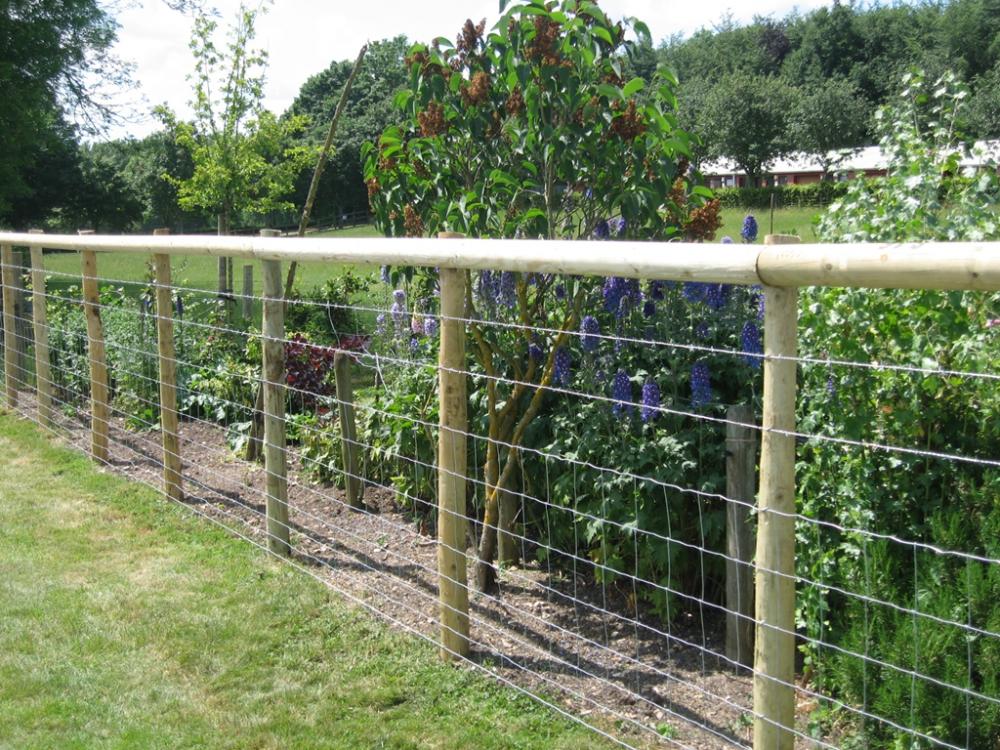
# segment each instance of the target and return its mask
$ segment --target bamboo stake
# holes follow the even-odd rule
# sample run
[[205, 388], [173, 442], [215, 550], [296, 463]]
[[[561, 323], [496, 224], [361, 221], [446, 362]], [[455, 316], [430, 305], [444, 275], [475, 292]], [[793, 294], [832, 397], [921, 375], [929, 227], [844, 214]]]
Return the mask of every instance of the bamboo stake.
[[752, 427], [753, 413], [749, 406], [733, 406], [727, 411], [726, 460], [727, 487], [726, 497], [730, 499], [726, 508], [727, 555], [726, 568], [726, 656], [744, 666], [753, 666], [754, 614], [752, 551], [752, 531], [749, 505], [754, 502], [756, 475], [756, 433]]
[[[47, 427], [53, 423], [52, 402], [52, 381], [47, 318], [47, 303], [43, 248], [34, 244], [30, 249], [32, 276], [32, 303], [33, 333], [35, 350], [36, 395], [38, 417], [41, 424]], [[30, 234], [43, 234], [42, 230], [31, 230]]]
[[269, 550], [286, 557], [291, 554], [288, 522], [286, 440], [285, 427], [285, 397], [284, 306], [282, 295], [281, 263], [277, 261], [263, 261], [263, 289], [264, 293], [262, 334], [263, 374], [264, 449], [266, 482], [266, 512]]
[[17, 398], [17, 383], [16, 372], [18, 356], [15, 309], [15, 273], [12, 247], [7, 244], [0, 246], [0, 263], [2, 267], [0, 278], [2, 285], [4, 347], [4, 358], [5, 392], [7, 405], [11, 409], [16, 408]]
[[[304, 237], [312, 211], [318, 189], [320, 179], [324, 171], [328, 157], [339, 122], [346, 105], [353, 83], [361, 68], [368, 46], [366, 42], [362, 47], [342, 91], [316, 165], [311, 181], [306, 200], [304, 204], [297, 234], [299, 238]], [[293, 260], [290, 264], [285, 286], [285, 298], [291, 298], [296, 274], [297, 262]]]
[[[176, 361], [174, 335], [171, 267], [170, 256], [166, 254], [154, 254], [156, 281], [156, 296], [161, 430], [163, 453], [163, 473], [164, 491], [168, 498], [179, 502], [183, 500], [182, 473], [176, 391]], [[162, 236], [169, 234], [169, 229], [156, 229], [153, 235]]]
[[96, 252], [91, 250], [82, 250], [82, 280], [84, 303], [88, 332], [88, 356], [90, 365], [91, 387], [91, 453], [97, 461], [106, 462], [108, 458], [109, 410], [108, 405], [108, 372], [106, 360], [104, 334], [100, 311], [99, 288], [98, 284]]
[[242, 318], [247, 321], [251, 319], [253, 311], [253, 265], [247, 264], [243, 266], [243, 284], [242, 307]]
[[[441, 303], [439, 393], [440, 424], [438, 454], [439, 469], [438, 473], [439, 503], [438, 525], [439, 543], [438, 550], [441, 656], [448, 661], [469, 654], [469, 628], [466, 541], [467, 383], [462, 371], [465, 367], [465, 327], [461, 320], [465, 314], [466, 275], [463, 270], [440, 268]], [[442, 232], [441, 238], [461, 236]]]
[[[794, 636], [795, 574], [795, 442], [791, 433], [795, 428], [798, 289], [765, 286], [765, 346], [761, 469], [758, 511], [756, 597], [756, 639], [754, 665], [754, 747], [771, 750], [792, 750], [794, 743], [795, 695], [794, 680], [795, 641]], [[769, 234], [764, 240], [767, 245], [796, 243], [798, 238]]]
[[361, 509], [363, 497], [363, 485], [359, 470], [357, 436], [352, 378], [350, 368], [351, 358], [346, 352], [338, 351], [335, 356], [334, 365], [342, 446], [342, 457], [345, 474], [345, 486], [349, 507]]

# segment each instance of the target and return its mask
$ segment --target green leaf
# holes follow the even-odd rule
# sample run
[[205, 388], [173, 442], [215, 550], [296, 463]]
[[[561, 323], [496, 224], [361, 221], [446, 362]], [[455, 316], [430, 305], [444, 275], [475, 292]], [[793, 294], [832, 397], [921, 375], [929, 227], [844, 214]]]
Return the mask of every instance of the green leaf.
[[610, 100], [623, 100], [624, 96], [622, 90], [613, 84], [603, 83], [597, 86], [598, 93]]
[[631, 97], [645, 88], [645, 80], [639, 77], [635, 77], [627, 83], [625, 87], [622, 89], [622, 93], [625, 98]]
[[591, 33], [609, 44], [614, 44], [613, 38], [608, 30], [601, 26], [595, 26], [591, 29]]

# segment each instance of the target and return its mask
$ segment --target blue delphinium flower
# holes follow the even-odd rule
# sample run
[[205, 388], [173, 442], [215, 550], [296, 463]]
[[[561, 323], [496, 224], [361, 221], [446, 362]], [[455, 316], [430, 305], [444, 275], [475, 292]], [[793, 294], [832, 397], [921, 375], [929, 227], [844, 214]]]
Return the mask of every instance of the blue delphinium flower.
[[602, 294], [604, 302], [604, 307], [607, 311], [617, 314], [619, 309], [621, 300], [625, 292], [625, 279], [613, 276], [606, 278], [602, 288]]
[[656, 303], [650, 299], [644, 302], [643, 307], [643, 317], [650, 318], [656, 315]]
[[753, 321], [749, 321], [744, 324], [741, 333], [741, 348], [745, 354], [741, 357], [748, 365], [754, 369], [760, 369], [762, 361], [760, 357], [752, 355], [762, 354], [763, 350], [761, 334], [759, 327]]
[[627, 228], [627, 221], [622, 217], [617, 217], [612, 219], [608, 222], [611, 233], [616, 237], [620, 238], [624, 236]]
[[631, 401], [631, 385], [628, 376], [623, 370], [619, 369], [615, 375], [612, 384], [612, 397], [615, 401], [612, 407], [612, 411], [615, 416], [619, 416], [630, 413], [632, 408]]
[[411, 351], [415, 351], [420, 347], [420, 342], [418, 338], [414, 336], [410, 338], [409, 346]]
[[438, 328], [438, 324], [436, 318], [431, 316], [427, 316], [424, 321], [423, 327], [423, 331], [426, 336], [431, 337], [436, 335]]
[[649, 380], [643, 385], [641, 397], [642, 405], [640, 412], [642, 421], [647, 423], [653, 421], [657, 417], [660, 404], [660, 389], [656, 382], [652, 380]]
[[756, 241], [758, 234], [758, 227], [756, 219], [752, 214], [749, 214], [745, 217], [741, 231], [741, 236], [746, 243], [752, 243]]
[[698, 323], [695, 329], [695, 333], [697, 337], [704, 340], [709, 338], [710, 334], [710, 330], [707, 322], [702, 321]]
[[733, 238], [727, 235], [727, 236], [722, 237], [721, 242], [723, 244], [732, 244], [734, 243]]
[[665, 297], [665, 283], [660, 280], [654, 280], [649, 283], [648, 292], [650, 299], [657, 301], [662, 301]]
[[732, 285], [722, 284], [708, 284], [704, 291], [703, 301], [712, 310], [720, 310], [724, 308], [728, 302], [732, 289]]
[[554, 291], [556, 298], [560, 300], [564, 300], [566, 298], [567, 294], [565, 285], [560, 283], [555, 286]]
[[387, 265], [382, 265], [380, 271], [380, 277], [382, 282], [386, 284], [391, 284], [390, 267]]
[[570, 384], [571, 380], [571, 359], [569, 351], [564, 347], [560, 347], [556, 352], [554, 360], [553, 379], [556, 384], [565, 386]]
[[184, 311], [184, 303], [182, 298], [178, 293], [175, 303], [175, 307], [176, 313], [178, 317], [183, 317]]
[[712, 392], [710, 380], [710, 373], [707, 363], [700, 361], [692, 365], [691, 374], [691, 400], [692, 408], [699, 409], [709, 404], [712, 399]]
[[536, 343], [530, 343], [528, 350], [530, 358], [536, 361], [536, 362], [540, 362], [544, 357], [544, 353], [540, 346]]
[[705, 296], [706, 289], [708, 285], [702, 282], [684, 282], [682, 289], [682, 295], [686, 301], [694, 303], [703, 301]]
[[605, 240], [610, 238], [610, 227], [607, 220], [602, 219], [597, 222], [593, 231], [594, 238], [600, 240]]
[[500, 274], [499, 287], [497, 295], [497, 301], [510, 309], [516, 305], [516, 278], [514, 272], [505, 271]]
[[377, 327], [377, 334], [384, 334], [386, 331], [386, 313], [381, 313], [376, 317]]
[[393, 294], [394, 302], [390, 311], [396, 328], [398, 332], [402, 331], [406, 324], [405, 292], [402, 290], [395, 290]]
[[597, 348], [599, 344], [600, 325], [596, 318], [591, 315], [587, 315], [582, 320], [580, 329], [582, 334], [581, 343], [583, 350], [587, 352], [594, 352]]
[[406, 297], [405, 291], [401, 289], [398, 289], [393, 292], [393, 298], [396, 303], [401, 305], [405, 305]]

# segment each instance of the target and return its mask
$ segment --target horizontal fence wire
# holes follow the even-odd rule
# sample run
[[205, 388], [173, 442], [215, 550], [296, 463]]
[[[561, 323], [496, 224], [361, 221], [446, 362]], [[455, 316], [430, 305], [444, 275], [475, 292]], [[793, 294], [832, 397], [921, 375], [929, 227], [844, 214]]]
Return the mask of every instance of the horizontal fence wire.
[[[101, 300], [84, 300], [74, 272], [46, 270], [48, 289], [32, 291], [26, 277], [17, 280], [15, 329], [4, 332], [4, 362], [14, 379], [17, 412], [83, 450], [89, 438], [92, 358], [84, 307], [100, 315], [110, 379], [110, 467], [163, 492], [157, 323], [169, 319], [174, 328], [180, 439], [186, 507], [262, 549], [290, 538], [293, 564], [363, 607], [624, 747], [752, 747], [751, 726], [777, 726], [796, 747], [889, 746], [899, 737], [921, 746], [972, 749], [998, 731], [976, 723], [1000, 718], [1000, 672], [991, 661], [1000, 651], [1000, 614], [984, 592], [1000, 592], [1000, 550], [994, 545], [961, 547], [962, 536], [937, 529], [946, 512], [900, 529], [851, 505], [857, 485], [836, 486], [838, 456], [847, 482], [857, 462], [869, 462], [880, 477], [864, 507], [893, 492], [889, 478], [919, 471], [986, 500], [998, 485], [995, 444], [935, 443], [892, 425], [893, 410], [866, 426], [807, 421], [790, 430], [737, 420], [695, 384], [698, 364], [712, 364], [711, 387], [732, 393], [717, 371], [747, 382], [734, 392], [759, 415], [761, 363], [792, 360], [801, 373], [803, 392], [835, 369], [849, 373], [844, 398], [874, 377], [887, 391], [946, 377], [978, 402], [987, 397], [1000, 374], [925, 359], [922, 364], [832, 357], [821, 351], [773, 356], [760, 349], [760, 288], [728, 288], [728, 308], [704, 302], [720, 285], [638, 285], [624, 315], [605, 307], [609, 280], [473, 273], [465, 315], [440, 314], [434, 271], [420, 272], [395, 291], [370, 277], [360, 299], [297, 299], [172, 285], [170, 315], [156, 311], [154, 283], [98, 277]], [[793, 511], [758, 507], [753, 496], [731, 496], [726, 484], [727, 431], [740, 426], [756, 436], [794, 438], [801, 460], [831, 461], [830, 482], [811, 503], [816, 477], [800, 466], [803, 499]], [[734, 512], [753, 534], [762, 513], [795, 522], [800, 560], [792, 573], [768, 567], [726, 545]], [[729, 600], [725, 585], [739, 569], [795, 584], [799, 606], [793, 627], [777, 625]], [[793, 638], [801, 655], [792, 681], [763, 671], [727, 640], [728, 621]], [[32, 311], [41, 302], [47, 309], [54, 419], [48, 425], [37, 412]], [[441, 424], [436, 380], [446, 372], [469, 383], [469, 420], [463, 428]], [[777, 722], [751, 700], [752, 685], [764, 679], [794, 694], [794, 723]], [[523, 315], [533, 295], [553, 299], [560, 284], [570, 287], [559, 309], [572, 309], [574, 293], [588, 303], [554, 324]], [[282, 393], [284, 438], [272, 443], [258, 429], [261, 392]], [[451, 368], [438, 362], [438, 343], [447, 324], [466, 330], [467, 365]], [[460, 437], [466, 446], [465, 469], [453, 471], [437, 455], [442, 434]], [[465, 513], [442, 506], [438, 481], [460, 479], [468, 499]], [[259, 357], [270, 344], [285, 353], [281, 379], [264, 377]], [[450, 519], [468, 524], [465, 546], [434, 538], [436, 527]], [[331, 374], [337, 357], [347, 357], [355, 395], [344, 400]], [[456, 580], [439, 567], [438, 551], [467, 558], [469, 579]], [[285, 334], [262, 335], [261, 310], [280, 301]], [[687, 306], [689, 321], [644, 324], [656, 307]], [[283, 483], [288, 522], [269, 517], [273, 482]], [[487, 418], [492, 408], [519, 424], [535, 399], [541, 406], [520, 432]], [[286, 469], [244, 460], [245, 447], [254, 441]], [[467, 590], [468, 611], [440, 599], [438, 584]], [[469, 632], [449, 628], [438, 612], [469, 617]], [[468, 642], [469, 652], [444, 648], [443, 632]], [[571, 376], [558, 377], [560, 351], [571, 352]], [[639, 375], [615, 371], [615, 360], [638, 363]], [[948, 706], [950, 720], [933, 720], [932, 701]], [[699, 336], [699, 320], [715, 315], [713, 335]], [[353, 481], [361, 487], [360, 503], [347, 491]], [[638, 455], [615, 449], [613, 434]], [[496, 284], [492, 304], [480, 286]], [[606, 434], [603, 449], [587, 432]], [[486, 537], [494, 549], [480, 562]]]

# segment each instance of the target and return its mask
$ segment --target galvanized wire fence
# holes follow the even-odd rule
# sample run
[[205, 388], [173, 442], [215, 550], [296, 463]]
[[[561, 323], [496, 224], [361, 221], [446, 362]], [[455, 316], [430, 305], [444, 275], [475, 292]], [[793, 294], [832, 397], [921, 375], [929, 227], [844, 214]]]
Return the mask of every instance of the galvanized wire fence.
[[[44, 238], [46, 246], [83, 249], [83, 273], [43, 271], [43, 253], [14, 253], [14, 244], [42, 241], [10, 234], [3, 251], [5, 406], [118, 470], [304, 570], [359, 605], [440, 647], [443, 654], [533, 696], [623, 747], [899, 747], [987, 748], [1000, 746], [1000, 505], [1000, 461], [988, 427], [999, 404], [993, 321], [1000, 318], [996, 294], [971, 292], [949, 308], [987, 326], [970, 339], [984, 354], [975, 370], [959, 352], [889, 361], [834, 356], [804, 331], [802, 352], [795, 347], [796, 290], [732, 284], [732, 266], [698, 271], [653, 269], [652, 282], [623, 260], [618, 274], [598, 278], [570, 273], [564, 260], [539, 261], [531, 271], [497, 251], [490, 270], [463, 270], [443, 239], [440, 259], [394, 245], [395, 263], [343, 296], [282, 299], [278, 244], [229, 254], [262, 257], [264, 289], [208, 290], [171, 283], [169, 256], [191, 238], [144, 238], [156, 260], [147, 279], [101, 276], [101, 238]], [[925, 334], [926, 305], [892, 313], [915, 318], [900, 329]], [[843, 336], [863, 339], [884, 320], [853, 320]], [[995, 249], [971, 285], [995, 288]]]

